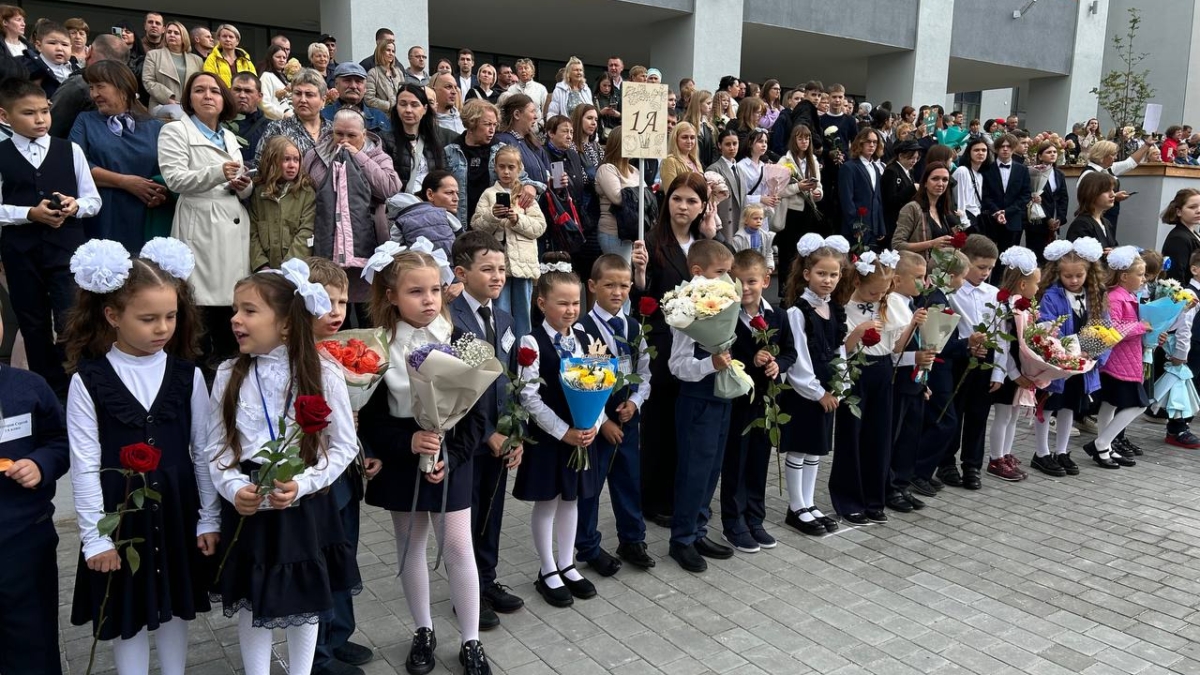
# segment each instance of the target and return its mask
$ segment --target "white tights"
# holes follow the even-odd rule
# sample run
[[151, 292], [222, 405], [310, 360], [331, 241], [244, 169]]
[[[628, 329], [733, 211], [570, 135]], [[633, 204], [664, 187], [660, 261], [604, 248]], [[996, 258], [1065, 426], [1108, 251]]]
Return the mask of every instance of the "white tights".
[[1014, 442], [1018, 418], [1017, 411], [1014, 406], [1001, 404], [993, 404], [994, 418], [990, 432], [990, 444], [989, 455], [991, 460], [998, 460], [1010, 454]]
[[[1060, 455], [1066, 454], [1069, 449], [1070, 432], [1074, 421], [1074, 411], [1063, 408], [1056, 413], [1056, 446], [1053, 453]], [[1047, 457], [1050, 453], [1049, 441], [1050, 429], [1049, 417], [1048, 414], [1045, 422], [1035, 422], [1036, 455], [1040, 457]]]
[[1102, 457], [1108, 457], [1108, 453], [1115, 438], [1145, 410], [1142, 408], [1134, 407], [1118, 410], [1109, 403], [1102, 403], [1097, 416], [1098, 433], [1094, 444]]
[[[243, 609], [239, 612], [238, 633], [245, 675], [269, 675], [271, 670], [272, 644], [272, 629], [252, 626], [253, 616], [249, 609]], [[290, 675], [309, 675], [312, 669], [319, 628], [316, 623], [287, 626], [285, 630], [288, 653], [288, 671]]]
[[[574, 566], [575, 541], [577, 526], [577, 501], [568, 501], [558, 497], [554, 499], [535, 502], [532, 511], [531, 522], [534, 544], [541, 563], [540, 573], [545, 575]], [[550, 588], [558, 588], [564, 586], [558, 574], [545, 578], [544, 583]], [[575, 569], [562, 573], [568, 580], [577, 581], [583, 578]], [[556, 541], [558, 549], [558, 557], [554, 556], [554, 545]]]
[[405, 540], [412, 537], [400, 576], [408, 607], [417, 628], [433, 628], [430, 603], [429, 571], [427, 561], [427, 543], [431, 522], [439, 541], [446, 567], [451, 594], [463, 643], [477, 639], [480, 607], [480, 593], [478, 573], [473, 551], [470, 510], [464, 509], [444, 514], [392, 512], [398, 555], [404, 555]]
[[[180, 618], [175, 618], [160, 624], [154, 633], [162, 675], [184, 675], [187, 656], [188, 632], [188, 622]], [[112, 641], [116, 667], [119, 675], [148, 675], [150, 668], [150, 656], [149, 631], [144, 629], [128, 640], [117, 638]]]

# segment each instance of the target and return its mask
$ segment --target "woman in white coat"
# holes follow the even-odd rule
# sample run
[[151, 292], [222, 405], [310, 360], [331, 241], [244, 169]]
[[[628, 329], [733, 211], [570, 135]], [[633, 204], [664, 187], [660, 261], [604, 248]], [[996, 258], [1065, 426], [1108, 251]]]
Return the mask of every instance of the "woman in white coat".
[[239, 198], [248, 197], [252, 189], [250, 177], [245, 175], [237, 137], [220, 124], [236, 117], [237, 111], [231, 91], [212, 73], [196, 73], [185, 84], [182, 106], [188, 118], [167, 124], [160, 133], [158, 149], [160, 169], [167, 187], [179, 195], [171, 234], [192, 248], [197, 264], [191, 277], [195, 302], [201, 309], [208, 334], [202, 344], [203, 366], [214, 367], [237, 351], [230, 324], [234, 284], [249, 273], [250, 219]]

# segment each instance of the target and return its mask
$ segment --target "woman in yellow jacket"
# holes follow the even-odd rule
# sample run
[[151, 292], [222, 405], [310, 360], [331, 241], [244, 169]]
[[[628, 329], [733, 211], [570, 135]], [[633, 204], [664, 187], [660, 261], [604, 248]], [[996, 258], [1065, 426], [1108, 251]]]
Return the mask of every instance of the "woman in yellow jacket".
[[257, 73], [249, 54], [244, 50], [237, 47], [240, 42], [240, 33], [237, 28], [229, 24], [223, 24], [216, 30], [217, 47], [212, 50], [204, 62], [204, 71], [214, 74], [222, 80], [227, 87], [232, 87], [232, 77], [241, 72]]

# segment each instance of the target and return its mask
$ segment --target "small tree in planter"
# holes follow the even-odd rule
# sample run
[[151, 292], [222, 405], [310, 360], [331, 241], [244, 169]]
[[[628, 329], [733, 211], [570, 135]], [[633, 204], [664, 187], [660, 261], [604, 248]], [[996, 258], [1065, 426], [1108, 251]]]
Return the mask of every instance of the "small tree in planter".
[[1097, 96], [1099, 105], [1108, 113], [1115, 126], [1120, 157], [1124, 158], [1128, 152], [1121, 136], [1119, 131], [1128, 125], [1136, 129], [1142, 128], [1140, 116], [1145, 109], [1146, 102], [1154, 95], [1154, 89], [1147, 84], [1148, 70], [1134, 70], [1146, 57], [1147, 53], [1135, 52], [1134, 41], [1141, 23], [1140, 12], [1131, 6], [1128, 10], [1129, 21], [1125, 35], [1114, 35], [1112, 43], [1124, 68], [1111, 71], [1104, 75], [1099, 86], [1090, 91]]

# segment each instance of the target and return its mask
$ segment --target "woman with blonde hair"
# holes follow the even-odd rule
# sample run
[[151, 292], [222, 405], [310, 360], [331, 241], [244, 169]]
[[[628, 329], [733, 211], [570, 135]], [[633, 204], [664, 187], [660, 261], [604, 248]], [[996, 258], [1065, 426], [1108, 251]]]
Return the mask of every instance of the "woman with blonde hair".
[[404, 75], [395, 58], [395, 39], [384, 39], [377, 41], [374, 53], [375, 66], [367, 73], [364, 103], [388, 114], [395, 103], [399, 85], [404, 82]]
[[547, 103], [544, 117], [548, 119], [556, 115], [569, 117], [574, 108], [581, 104], [593, 104], [591, 89], [587, 84], [582, 61], [573, 55], [568, 61], [563, 74], [562, 80], [556, 84], [552, 94]]
[[468, 101], [474, 99], [479, 99], [495, 105], [498, 101], [501, 91], [497, 86], [498, 77], [495, 67], [489, 63], [484, 63], [479, 66], [477, 73], [478, 85], [463, 94], [463, 100]]
[[332, 71], [329, 67], [330, 59], [330, 54], [327, 46], [319, 42], [315, 42], [310, 44], [307, 50], [307, 55], [310, 65], [310, 69], [320, 75], [325, 82], [327, 89], [332, 79]]
[[[692, 125], [696, 132], [698, 140], [700, 158], [703, 166], [707, 166], [714, 162], [718, 156], [716, 145], [716, 137], [718, 130], [713, 121], [713, 94], [706, 90], [696, 90], [692, 94], [683, 120]], [[663, 181], [663, 185], [670, 185], [667, 181]]]
[[247, 72], [257, 75], [257, 71], [249, 55], [245, 50], [238, 47], [241, 39], [240, 31], [234, 26], [230, 24], [223, 24], [216, 29], [215, 34], [217, 45], [209, 54], [204, 63], [204, 71], [215, 74], [227, 87], [231, 86], [233, 76], [242, 72]]
[[183, 86], [192, 75], [204, 69], [204, 64], [200, 57], [193, 53], [188, 30], [183, 24], [177, 21], [167, 22], [164, 30], [163, 47], [150, 51], [145, 58], [141, 74], [142, 83], [150, 98], [151, 107], [181, 102], [183, 97]]
[[679, 174], [691, 172], [700, 174], [704, 172], [697, 149], [697, 135], [695, 127], [687, 122], [679, 122], [671, 134], [667, 158], [663, 159], [660, 165], [661, 185], [670, 185]]

